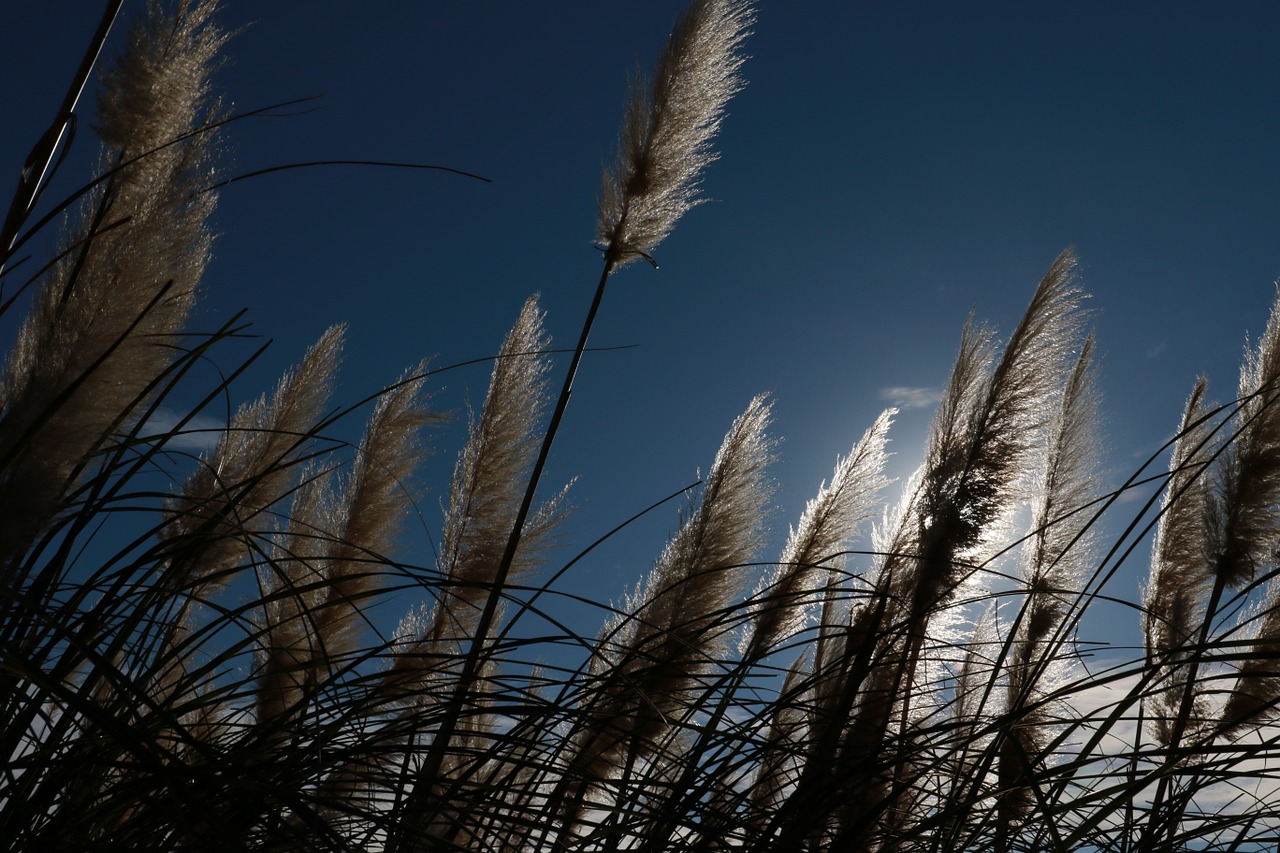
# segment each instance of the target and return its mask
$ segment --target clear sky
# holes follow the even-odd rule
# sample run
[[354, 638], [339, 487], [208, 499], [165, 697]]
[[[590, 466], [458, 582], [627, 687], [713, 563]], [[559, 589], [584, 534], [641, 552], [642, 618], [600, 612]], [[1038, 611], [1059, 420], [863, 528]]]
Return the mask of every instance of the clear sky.
[[[587, 357], [548, 475], [549, 486], [578, 475], [579, 513], [569, 529], [569, 552], [705, 471], [726, 428], [757, 391], [774, 391], [781, 446], [774, 537], [778, 543], [833, 464], [901, 389], [934, 390], [945, 381], [968, 312], [1009, 331], [1056, 252], [1074, 244], [1095, 315], [1102, 365], [1108, 478], [1115, 484], [1171, 434], [1195, 375], [1206, 371], [1218, 400], [1231, 398], [1245, 334], [1262, 332], [1280, 274], [1280, 54], [1275, 49], [1280, 7], [1271, 2], [869, 3], [762, 2], [745, 72], [749, 86], [732, 104], [704, 190], [713, 201], [692, 211], [658, 250], [659, 271], [637, 263], [614, 278], [591, 343], [636, 347]], [[611, 156], [629, 74], [655, 57], [683, 0], [339, 4], [319, 2], [226, 0], [223, 23], [249, 26], [234, 40], [222, 83], [236, 110], [317, 94], [309, 114], [238, 124], [231, 137], [232, 172], [315, 158], [385, 159], [443, 164], [492, 177], [489, 186], [445, 174], [345, 169], [290, 172], [228, 187], [218, 213], [222, 237], [203, 303], [208, 326], [243, 306], [274, 348], [241, 389], [255, 395], [331, 322], [350, 324], [342, 399], [353, 400], [427, 354], [439, 365], [493, 353], [527, 293], [541, 290], [557, 344], [572, 346], [600, 271], [591, 243], [600, 168]], [[50, 119], [100, 13], [97, 2], [11, 4], [0, 39], [0, 69], [10, 86], [0, 151], [0, 190], [7, 194], [26, 152]], [[629, 531], [569, 579], [574, 591], [614, 599], [647, 568], [675, 523], [674, 507]], [[422, 522], [435, 534], [441, 497], [463, 429], [438, 434]], [[932, 410], [905, 408], [893, 432], [896, 475], [913, 466]], [[483, 398], [487, 367], [445, 375], [436, 401], [458, 415]], [[1136, 565], [1112, 591], [1133, 599], [1139, 575]]]

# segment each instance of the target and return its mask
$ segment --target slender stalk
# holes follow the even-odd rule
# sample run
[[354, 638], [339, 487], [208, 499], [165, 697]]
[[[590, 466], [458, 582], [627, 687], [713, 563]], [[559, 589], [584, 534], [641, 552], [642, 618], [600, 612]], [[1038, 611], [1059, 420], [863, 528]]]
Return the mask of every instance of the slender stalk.
[[56, 168], [54, 158], [75, 121], [75, 110], [125, 0], [109, 0], [94, 36], [68, 89], [54, 121], [34, 147], [22, 171], [20, 181], [0, 232], [0, 277], [11, 256], [22, 225], [37, 203], [51, 173]]
[[493, 584], [477, 625], [475, 637], [459, 683], [459, 691], [465, 691], [468, 681], [474, 674], [480, 652], [493, 622], [507, 577], [510, 573], [543, 470], [571, 396], [573, 383], [587, 345], [590, 333], [604, 296], [607, 283], [616, 263], [610, 255], [606, 255], [605, 264], [564, 381], [535, 462], [500, 563], [493, 580]]
[[[486, 641], [498, 611], [506, 581], [510, 573], [545, 464], [572, 394], [572, 387], [609, 279], [616, 265], [613, 254], [606, 253], [604, 266], [560, 392], [502, 556], [477, 623], [469, 651], [463, 660], [457, 683], [446, 706], [440, 728], [435, 734], [423, 764], [415, 773], [417, 781], [404, 807], [415, 826], [407, 828], [410, 832], [430, 822], [431, 816], [424, 798], [429, 797], [442, 767], [451, 741], [456, 731], [472, 687], [476, 680], [486, 649]], [[389, 849], [397, 852], [412, 842], [403, 829], [389, 840]]]

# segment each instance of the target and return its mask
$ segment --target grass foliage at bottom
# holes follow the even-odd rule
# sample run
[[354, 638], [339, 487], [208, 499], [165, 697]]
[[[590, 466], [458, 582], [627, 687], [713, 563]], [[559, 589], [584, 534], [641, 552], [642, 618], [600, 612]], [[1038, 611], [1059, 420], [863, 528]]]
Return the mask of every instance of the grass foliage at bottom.
[[[199, 427], [253, 358], [207, 385], [199, 368], [244, 331], [238, 316], [213, 333], [195, 334], [187, 324], [211, 246], [219, 107], [208, 81], [226, 43], [209, 2], [150, 6], [103, 85], [98, 128], [106, 147], [99, 178], [78, 200], [37, 273], [10, 264], [2, 280], [25, 312], [0, 377], [0, 834], [16, 850], [799, 851], [1266, 850], [1280, 843], [1276, 709], [1280, 699], [1280, 306], [1246, 360], [1231, 403], [1211, 405], [1203, 382], [1193, 389], [1175, 439], [1124, 484], [1099, 485], [1094, 350], [1070, 252], [1055, 258], [1007, 340], [978, 324], [967, 325], [918, 467], [887, 511], [886, 444], [895, 412], [886, 411], [839, 460], [777, 555], [763, 553], [774, 444], [769, 398], [754, 398], [732, 426], [674, 532], [632, 594], [616, 607], [576, 601], [546, 557], [564, 532], [569, 490], [530, 503], [568, 393], [552, 411], [550, 345], [536, 297], [527, 301], [493, 360], [490, 386], [454, 468], [432, 566], [399, 561], [428, 430], [440, 426], [425, 362], [359, 406], [335, 410], [330, 400], [343, 340], [340, 326], [326, 332], [271, 391], [242, 405], [211, 434]], [[601, 219], [605, 266], [596, 305], [612, 272], [649, 252], [690, 206], [727, 98], [736, 91], [749, 3], [696, 0], [676, 28], [654, 84], [633, 99]], [[1081, 622], [1101, 601], [1127, 600], [1145, 641], [1140, 652], [1091, 653]], [[4, 264], [46, 227], [28, 214], [39, 192], [24, 183], [4, 234]], [[1113, 576], [1151, 540], [1149, 576], [1138, 600], [1114, 589]], [[600, 609], [600, 633], [587, 637], [553, 627], [566, 602]], [[1120, 497], [1155, 481], [1164, 488], [1138, 511]], [[361, 439], [342, 442], [343, 421], [369, 409]], [[395, 624], [386, 609], [423, 600]]]

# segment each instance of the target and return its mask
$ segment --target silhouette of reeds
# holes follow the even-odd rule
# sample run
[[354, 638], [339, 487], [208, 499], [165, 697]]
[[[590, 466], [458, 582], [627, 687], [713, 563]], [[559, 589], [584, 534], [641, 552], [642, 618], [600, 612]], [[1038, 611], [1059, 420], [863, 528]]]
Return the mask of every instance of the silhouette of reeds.
[[[540, 479], [608, 280], [631, 260], [647, 258], [693, 205], [729, 100], [741, 88], [742, 46], [755, 17], [750, 0], [691, 0], [649, 79], [632, 86], [615, 164], [605, 172], [597, 227], [604, 268], [558, 398], [552, 392], [553, 357], [537, 298], [528, 299], [494, 357], [488, 392], [455, 465], [431, 566], [404, 558], [428, 428], [445, 425], [428, 404], [435, 370], [424, 361], [355, 407], [332, 406], [343, 330], [329, 329], [268, 394], [239, 406], [198, 456], [180, 449], [194, 419], [257, 355], [205, 388], [194, 369], [244, 328], [239, 315], [209, 334], [188, 325], [212, 243], [222, 114], [210, 78], [229, 44], [214, 0], [150, 1], [100, 85], [100, 174], [68, 201], [63, 231], [47, 236], [51, 261], [25, 280], [6, 268], [4, 309], [24, 310], [0, 376], [0, 835], [12, 850], [877, 850], [1263, 850], [1280, 842], [1280, 797], [1272, 773], [1280, 692], [1280, 298], [1262, 339], [1247, 351], [1235, 400], [1215, 407], [1199, 381], [1169, 451], [1162, 495], [1134, 513], [1118, 500], [1158, 458], [1115, 489], [1100, 484], [1095, 354], [1070, 250], [1054, 259], [1009, 339], [969, 322], [918, 469], [869, 534], [864, 528], [882, 506], [892, 409], [863, 433], [798, 519], [776, 562], [760, 562], [773, 488], [769, 398], [756, 396], [733, 425], [644, 580], [587, 635], [526, 631], [531, 612], [558, 627], [554, 596], [574, 597], [540, 574], [568, 515], [567, 489], [539, 501]], [[1133, 660], [1091, 661], [1080, 645], [1081, 621], [1100, 597], [1127, 598], [1110, 579], [1147, 533], [1154, 533], [1148, 579], [1135, 608], [1146, 646]], [[25, 178], [4, 227], [4, 262], [50, 228], [34, 214], [43, 181]], [[367, 402], [372, 410], [359, 441], [338, 440], [338, 424]], [[195, 395], [172, 427], [156, 430], [157, 413]], [[389, 628], [382, 611], [407, 600], [426, 601]], [[85, 62], [88, 73], [119, 6], [112, 3]]]

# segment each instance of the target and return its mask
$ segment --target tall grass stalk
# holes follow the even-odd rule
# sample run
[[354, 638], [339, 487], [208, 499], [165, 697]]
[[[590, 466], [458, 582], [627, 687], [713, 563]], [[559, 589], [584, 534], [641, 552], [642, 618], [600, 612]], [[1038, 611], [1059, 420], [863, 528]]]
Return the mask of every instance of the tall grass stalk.
[[[770, 398], [758, 395], [735, 421], [644, 579], [616, 606], [582, 600], [541, 575], [565, 531], [569, 493], [537, 494], [606, 285], [618, 270], [653, 253], [692, 207], [740, 73], [754, 6], [744, 0], [691, 0], [647, 81], [634, 83], [597, 211], [603, 271], [557, 396], [551, 347], [537, 298], [528, 299], [493, 357], [488, 390], [455, 464], [430, 565], [409, 561], [428, 432], [449, 425], [430, 405], [435, 368], [422, 361], [357, 406], [334, 407], [344, 331], [327, 330], [270, 392], [238, 406], [201, 452], [183, 450], [198, 415], [232, 393], [259, 349], [207, 383], [196, 365], [223, 357], [245, 326], [239, 314], [208, 334], [188, 324], [213, 243], [223, 114], [211, 78], [229, 47], [215, 0], [150, 1], [99, 82], [100, 173], [54, 210], [75, 208], [59, 233], [47, 233], [40, 197], [67, 115], [35, 146], [3, 229], [6, 248], [45, 242], [50, 260], [3, 304], [24, 311], [0, 374], [0, 832], [12, 850], [155, 849], [593, 851], [1263, 850], [1280, 843], [1280, 789], [1275, 776], [1280, 636], [1280, 299], [1262, 338], [1247, 351], [1235, 400], [1216, 407], [1198, 382], [1173, 441], [1162, 496], [1135, 510], [1099, 477], [1097, 366], [1072, 252], [1055, 258], [1009, 338], [969, 321], [917, 470], [883, 514], [892, 410], [865, 430], [797, 520], [776, 561], [762, 562], [774, 493]], [[1126, 661], [1089, 659], [1087, 615], [1102, 597], [1129, 602], [1146, 647]], [[1155, 533], [1147, 582], [1137, 599], [1114, 578], [1147, 530]], [[116, 14], [110, 4], [63, 112], [74, 110]], [[599, 609], [602, 628], [580, 635], [560, 622], [567, 605]], [[360, 438], [343, 439], [343, 423], [369, 403]], [[157, 428], [162, 410], [182, 407], [174, 427]]]

